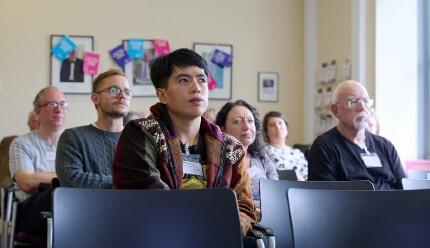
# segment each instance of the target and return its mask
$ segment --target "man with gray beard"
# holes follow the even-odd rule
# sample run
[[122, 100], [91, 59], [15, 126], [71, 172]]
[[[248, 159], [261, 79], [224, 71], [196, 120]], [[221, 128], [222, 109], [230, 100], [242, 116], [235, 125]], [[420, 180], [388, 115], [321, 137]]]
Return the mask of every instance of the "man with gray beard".
[[394, 189], [402, 189], [401, 180], [405, 175], [399, 157], [395, 148], [390, 141], [380, 136], [371, 133], [367, 131], [370, 108], [373, 104], [373, 100], [369, 98], [367, 91], [361, 83], [351, 80], [340, 83], [336, 88], [333, 97], [333, 102], [331, 106], [331, 110], [338, 120], [337, 126], [319, 136], [312, 145], [308, 157], [309, 163], [308, 167], [309, 171], [308, 179], [312, 181], [323, 180], [337, 181], [368, 180], [372, 182], [377, 190]]
[[123, 129], [123, 117], [127, 114], [132, 93], [129, 89], [129, 83], [123, 72], [117, 69], [111, 69], [97, 76], [93, 83], [91, 99], [95, 106], [98, 117], [96, 122], [89, 125], [68, 129], [64, 131], [59, 140], [58, 144], [55, 164], [57, 173], [61, 186], [87, 188], [102, 188], [112, 186], [112, 164], [116, 147], [120, 134]]

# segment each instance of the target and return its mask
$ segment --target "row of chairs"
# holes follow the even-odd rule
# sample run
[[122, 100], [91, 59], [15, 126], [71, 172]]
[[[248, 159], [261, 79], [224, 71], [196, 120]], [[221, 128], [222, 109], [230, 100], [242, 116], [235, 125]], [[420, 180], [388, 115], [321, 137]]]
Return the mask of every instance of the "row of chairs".
[[[243, 243], [238, 220], [238, 208], [233, 192], [226, 190], [201, 190], [179, 191], [135, 190], [103, 190], [59, 188], [54, 191], [53, 214], [53, 232], [47, 235], [52, 235], [53, 247], [190, 247], [242, 247]], [[318, 245], [303, 243], [301, 237], [314, 237], [313, 229], [323, 224], [336, 223], [341, 215], [333, 216], [331, 204], [343, 205], [343, 200], [338, 200], [334, 195], [326, 198], [333, 200], [317, 214], [300, 214], [300, 210], [315, 211], [305, 208], [310, 205], [304, 202], [314, 199], [295, 199], [305, 194], [288, 189], [299, 188], [325, 190], [358, 190], [373, 191], [373, 185], [367, 181], [337, 182], [305, 182], [264, 180], [260, 184], [262, 217], [261, 224], [271, 227], [276, 235], [276, 246], [281, 247], [330, 247], [330, 239], [337, 240], [336, 235], [327, 236], [329, 240]], [[387, 200], [396, 211], [390, 213], [409, 210], [402, 205], [408, 202], [408, 197], [415, 200], [427, 193], [416, 194], [416, 197], [405, 195], [396, 200], [396, 194]], [[375, 195], [374, 199], [367, 199], [367, 192], [356, 196], [365, 206], [380, 198], [384, 199], [385, 195]], [[367, 212], [363, 212], [362, 207], [357, 216], [351, 209], [347, 213], [367, 220]], [[376, 206], [370, 209], [389, 207], [375, 201]], [[306, 228], [295, 227], [294, 223], [305, 223]], [[321, 206], [318, 201], [310, 204], [317, 209]], [[274, 243], [267, 243], [268, 247], [274, 247]], [[400, 225], [403, 220], [394, 218]], [[304, 222], [300, 216], [308, 218]], [[422, 237], [417, 234], [419, 243]], [[383, 213], [375, 212], [376, 215], [387, 213]], [[405, 227], [399, 225], [399, 230]], [[350, 237], [348, 242], [356, 237]], [[379, 231], [390, 232], [383, 229]]]
[[[276, 243], [278, 247], [406, 247], [410, 246], [419, 247], [426, 247], [430, 240], [428, 235], [430, 228], [430, 213], [427, 209], [430, 205], [430, 180], [423, 180], [403, 179], [404, 189], [428, 189], [424, 190], [373, 191], [373, 184], [367, 181], [333, 182], [303, 182], [266, 180], [260, 182], [262, 224], [271, 227], [276, 235]], [[366, 235], [369, 231], [373, 235]], [[423, 223], [424, 218], [427, 223]]]
[[[53, 247], [242, 247], [243, 243], [240, 233], [237, 202], [233, 192], [227, 189], [217, 190], [212, 189], [179, 191], [137, 190], [104, 190], [59, 188], [54, 191], [53, 216]], [[415, 233], [417, 237], [396, 235], [391, 236], [390, 230], [407, 233], [412, 223], [416, 223], [421, 213], [430, 203], [430, 191], [374, 191], [373, 185], [368, 181], [332, 182], [308, 182], [264, 180], [260, 184], [261, 196], [262, 224], [272, 228], [276, 236], [276, 247], [379, 247], [390, 238], [396, 241], [387, 243], [389, 247], [404, 247], [405, 242], [417, 241], [419, 245], [430, 238], [421, 234], [429, 229], [430, 223]], [[374, 237], [381, 236], [374, 244], [359, 242], [347, 243], [364, 236], [367, 231], [369, 227]], [[340, 239], [336, 229], [328, 229], [338, 226], [350, 225]], [[417, 203], [426, 196], [429, 200], [419, 208]], [[419, 211], [405, 216], [405, 211]], [[383, 224], [386, 218], [390, 220], [388, 225]], [[317, 197], [314, 191], [325, 195]], [[408, 217], [412, 222], [403, 221]]]

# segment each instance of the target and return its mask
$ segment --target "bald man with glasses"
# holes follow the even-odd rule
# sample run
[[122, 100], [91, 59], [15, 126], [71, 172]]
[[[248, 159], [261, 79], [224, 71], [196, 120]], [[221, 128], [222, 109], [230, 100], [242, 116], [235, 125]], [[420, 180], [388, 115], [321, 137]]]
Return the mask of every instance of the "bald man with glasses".
[[65, 130], [61, 136], [58, 145], [56, 160], [56, 169], [61, 186], [85, 188], [101, 188], [110, 187], [112, 183], [112, 163], [116, 145], [123, 127], [123, 117], [127, 114], [132, 94], [129, 88], [129, 83], [123, 72], [117, 69], [111, 69], [102, 73], [95, 78], [92, 89], [91, 99], [95, 106], [97, 113], [97, 120], [91, 124]]
[[367, 129], [369, 124], [370, 112], [373, 102], [364, 86], [358, 82], [350, 80], [339, 84], [335, 90], [331, 110], [334, 115], [338, 120], [337, 126], [319, 136], [312, 145], [309, 154], [309, 166], [308, 164], [309, 173], [308, 180], [314, 181], [321, 180], [339, 181], [362, 180], [368, 180], [372, 182], [377, 190], [402, 189], [401, 180], [405, 175], [397, 151], [391, 142], [380, 136], [370, 133]]

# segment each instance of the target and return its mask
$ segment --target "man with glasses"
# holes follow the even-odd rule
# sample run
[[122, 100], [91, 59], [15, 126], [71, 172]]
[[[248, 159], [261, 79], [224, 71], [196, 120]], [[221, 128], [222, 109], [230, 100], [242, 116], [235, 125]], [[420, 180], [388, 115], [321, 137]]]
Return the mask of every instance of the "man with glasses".
[[46, 211], [50, 209], [51, 201], [50, 191], [39, 192], [39, 186], [42, 184], [50, 184], [52, 179], [56, 177], [55, 168], [55, 159], [58, 140], [63, 130], [65, 120], [68, 110], [68, 104], [62, 91], [54, 87], [47, 87], [38, 92], [33, 102], [34, 110], [39, 117], [39, 127], [33, 131], [17, 137], [11, 144], [9, 151], [9, 167], [12, 178], [15, 180], [20, 190], [16, 193], [16, 197], [23, 202], [19, 203], [18, 212], [19, 219], [18, 224], [18, 231], [22, 231], [42, 237], [46, 236], [46, 222], [40, 218], [40, 211]]
[[367, 131], [370, 115], [370, 109], [373, 104], [373, 100], [369, 98], [368, 93], [364, 86], [358, 82], [350, 80], [340, 83], [335, 90], [331, 110], [338, 120], [337, 126], [319, 136], [312, 145], [309, 154], [309, 180], [336, 180], [340, 181], [361, 180], [369, 180], [375, 185], [375, 189], [381, 190], [390, 189], [402, 189], [401, 180], [405, 175], [399, 157], [395, 148], [390, 141], [380, 136], [371, 133]]
[[71, 187], [92, 188], [100, 188], [111, 187], [112, 181], [112, 163], [116, 145], [123, 127], [123, 117], [127, 114], [132, 93], [129, 89], [129, 83], [123, 72], [117, 69], [111, 69], [102, 73], [95, 78], [92, 89], [91, 99], [95, 106], [97, 113], [97, 121], [91, 124], [79, 127], [68, 129], [61, 135], [58, 146], [56, 160], [56, 169], [61, 186]]

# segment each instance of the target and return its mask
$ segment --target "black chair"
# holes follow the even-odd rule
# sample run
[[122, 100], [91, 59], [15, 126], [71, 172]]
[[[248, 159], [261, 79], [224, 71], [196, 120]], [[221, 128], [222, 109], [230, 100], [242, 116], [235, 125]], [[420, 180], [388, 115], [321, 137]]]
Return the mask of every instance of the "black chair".
[[297, 181], [297, 175], [295, 171], [296, 170], [277, 170], [278, 176], [279, 176], [279, 180], [284, 180]]
[[293, 147], [294, 148], [298, 149], [303, 152], [304, 155], [307, 160], [307, 158], [310, 148], [310, 145], [308, 144], [294, 144]]
[[53, 247], [65, 248], [70, 247], [175, 247], [242, 247], [242, 239], [237, 202], [235, 195], [230, 189], [176, 190], [167, 191], [157, 190], [120, 190], [64, 188], [59, 187], [54, 191], [53, 200]]
[[369, 181], [348, 181], [344, 182], [338, 181], [308, 181], [266, 180], [262, 180], [260, 183], [261, 205], [261, 224], [272, 228], [276, 237], [276, 243], [278, 247], [293, 247], [292, 231], [291, 226], [287, 198], [286, 200], [285, 196], [289, 188], [294, 188], [330, 189], [361, 190], [374, 190], [373, 184]]
[[430, 170], [420, 169], [409, 169], [407, 172], [407, 177], [411, 179], [423, 179], [427, 180], [430, 179]]
[[388, 247], [392, 248], [417, 247], [429, 247], [430, 241], [430, 190], [382, 191], [342, 191], [298, 189], [289, 189], [288, 194], [289, 204], [293, 229], [295, 247], [305, 248], [310, 247], [330, 248], [337, 247]]
[[415, 179], [403, 178], [402, 181], [402, 185], [404, 190], [408, 190], [423, 189], [430, 189], [430, 180]]

